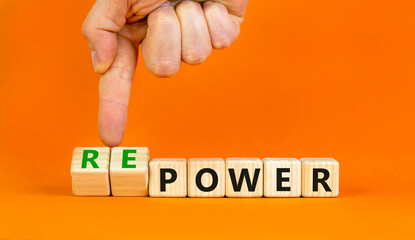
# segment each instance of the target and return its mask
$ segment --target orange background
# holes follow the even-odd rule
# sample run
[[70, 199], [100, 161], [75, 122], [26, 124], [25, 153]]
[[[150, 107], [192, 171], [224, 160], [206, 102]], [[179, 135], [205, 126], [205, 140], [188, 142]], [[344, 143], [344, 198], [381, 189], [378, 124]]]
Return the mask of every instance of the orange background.
[[158, 237], [188, 239], [268, 236], [275, 238], [289, 237], [314, 238], [414, 238], [415, 209], [414, 205], [415, 129], [415, 1], [358, 0], [316, 1], [300, 0], [250, 1], [240, 37], [228, 50], [214, 51], [206, 63], [196, 67], [183, 65], [178, 75], [170, 79], [157, 79], [146, 70], [140, 57], [130, 100], [128, 125], [122, 146], [148, 146], [152, 157], [283, 157], [335, 157], [340, 163], [340, 196], [335, 199], [170, 199], [114, 197], [98, 198], [72, 196], [69, 170], [73, 148], [77, 146], [103, 146], [98, 136], [97, 121], [99, 77], [93, 71], [88, 45], [81, 35], [81, 25], [94, 1], [32, 0], [9, 1], [0, 0], [0, 235], [1, 239], [86, 239]]

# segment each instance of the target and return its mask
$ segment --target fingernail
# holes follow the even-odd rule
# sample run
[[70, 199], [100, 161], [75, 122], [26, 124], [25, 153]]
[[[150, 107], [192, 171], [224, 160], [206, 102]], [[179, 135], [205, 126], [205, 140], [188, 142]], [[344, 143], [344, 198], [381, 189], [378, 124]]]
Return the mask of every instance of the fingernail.
[[91, 51], [92, 59], [95, 72], [97, 72], [98, 68], [99, 68], [98, 66], [99, 64], [97, 56], [95, 51]]
[[172, 5], [170, 1], [167, 1], [165, 2], [161, 5], [159, 6], [162, 7], [171, 6]]

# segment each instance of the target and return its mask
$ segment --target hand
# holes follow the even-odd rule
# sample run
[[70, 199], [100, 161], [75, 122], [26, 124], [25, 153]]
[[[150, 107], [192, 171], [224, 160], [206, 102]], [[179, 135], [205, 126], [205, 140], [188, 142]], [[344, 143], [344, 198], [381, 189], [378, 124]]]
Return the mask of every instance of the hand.
[[150, 72], [159, 77], [170, 77], [179, 71], [181, 61], [190, 64], [198, 64], [204, 61], [211, 52], [212, 48], [219, 49], [225, 48], [235, 41], [239, 34], [240, 26], [249, 0], [218, 0], [205, 2], [200, 0], [190, 1], [174, 1], [174, 3], [164, 0], [97, 0], [87, 17], [83, 25], [82, 31], [90, 46], [95, 71], [102, 75], [99, 86], [100, 104], [98, 116], [98, 122], [100, 137], [105, 145], [112, 147], [120, 144], [124, 134], [127, 118], [127, 110], [131, 85], [137, 62], [138, 48], [141, 43], [144, 61]]

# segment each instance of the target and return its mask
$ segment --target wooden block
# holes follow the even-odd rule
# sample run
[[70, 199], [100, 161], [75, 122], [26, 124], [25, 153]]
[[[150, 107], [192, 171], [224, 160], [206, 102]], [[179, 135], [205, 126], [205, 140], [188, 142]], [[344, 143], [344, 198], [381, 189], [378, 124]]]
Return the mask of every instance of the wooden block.
[[147, 147], [116, 147], [111, 150], [110, 172], [111, 190], [113, 196], [148, 196], [148, 172], [149, 152]]
[[74, 149], [71, 167], [72, 189], [74, 195], [81, 196], [109, 196], [110, 194], [109, 172], [110, 150], [108, 147], [79, 147]]
[[262, 197], [263, 193], [263, 161], [258, 158], [226, 158], [226, 197]]
[[337, 197], [339, 192], [339, 163], [335, 159], [329, 158], [303, 158], [299, 160], [302, 162], [302, 197]]
[[188, 197], [224, 197], [225, 193], [225, 161], [221, 158], [194, 158], [188, 160], [188, 167], [187, 165], [188, 172]]
[[187, 164], [186, 159], [174, 158], [159, 158], [155, 159], [152, 159], [149, 164], [150, 173], [149, 190], [149, 195], [152, 197], [185, 197], [187, 194]]
[[264, 166], [264, 197], [300, 197], [301, 193], [301, 162], [294, 158], [263, 158]]

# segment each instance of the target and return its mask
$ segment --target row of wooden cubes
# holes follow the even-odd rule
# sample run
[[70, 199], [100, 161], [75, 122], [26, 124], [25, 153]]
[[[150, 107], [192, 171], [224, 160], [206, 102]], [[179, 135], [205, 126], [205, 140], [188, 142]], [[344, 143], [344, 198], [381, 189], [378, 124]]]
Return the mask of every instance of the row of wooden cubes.
[[74, 195], [81, 196], [139, 196], [164, 197], [263, 197], [337, 197], [339, 192], [339, 163], [331, 158], [303, 158], [299, 160], [292, 158], [266, 158], [262, 160], [258, 158], [228, 158], [224, 160], [220, 158], [193, 158], [188, 160], [179, 158], [158, 158], [150, 160], [148, 148], [142, 147], [118, 147], [110, 149], [106, 147], [99, 147], [95, 148], [75, 148], [71, 166], [72, 187]]

